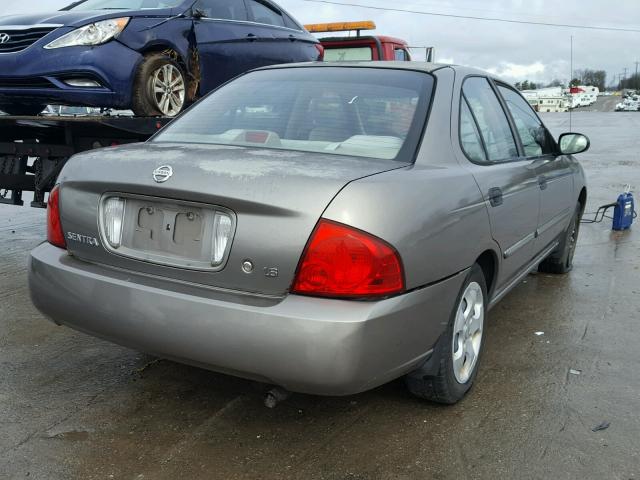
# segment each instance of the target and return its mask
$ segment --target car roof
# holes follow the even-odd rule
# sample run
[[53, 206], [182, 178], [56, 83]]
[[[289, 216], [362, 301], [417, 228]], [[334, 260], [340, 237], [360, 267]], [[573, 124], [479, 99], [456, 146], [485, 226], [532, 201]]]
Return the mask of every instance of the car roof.
[[423, 71], [427, 73], [431, 73], [444, 68], [450, 68], [454, 70], [458, 73], [465, 76], [470, 75], [477, 75], [486, 76], [500, 80], [500, 78], [480, 69], [452, 64], [434, 63], [427, 62], [405, 61], [357, 61], [353, 62], [315, 62], [297, 63], [277, 65], [262, 67], [256, 70], [296, 68], [308, 67], [315, 68], [348, 67], [368, 68], [377, 69], [389, 69], [415, 71]]

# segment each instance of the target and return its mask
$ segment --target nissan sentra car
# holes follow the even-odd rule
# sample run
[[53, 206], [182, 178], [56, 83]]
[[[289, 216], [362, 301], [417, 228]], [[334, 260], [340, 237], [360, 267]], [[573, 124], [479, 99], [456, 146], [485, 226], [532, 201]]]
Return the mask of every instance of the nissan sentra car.
[[581, 134], [566, 133], [556, 142], [531, 107], [515, 89], [491, 75], [468, 68], [431, 64], [429, 63], [306, 64], [262, 69], [243, 75], [215, 91], [145, 143], [78, 154], [66, 164], [48, 202], [48, 240], [30, 254], [29, 283], [34, 304], [54, 322], [158, 356], [275, 385], [291, 391], [325, 395], [347, 395], [365, 391], [402, 376], [415, 396], [451, 404], [461, 399], [473, 384], [481, 357], [488, 311], [532, 270], [566, 274], [572, 267], [580, 219], [588, 196], [583, 171], [572, 155], [587, 150], [590, 141]]
[[239, 74], [264, 65], [321, 60], [323, 50], [319, 42], [285, 11], [269, 0], [81, 0], [58, 12], [0, 17], [0, 110], [17, 115], [36, 115], [48, 104], [130, 109], [138, 116], [175, 116], [195, 99]]

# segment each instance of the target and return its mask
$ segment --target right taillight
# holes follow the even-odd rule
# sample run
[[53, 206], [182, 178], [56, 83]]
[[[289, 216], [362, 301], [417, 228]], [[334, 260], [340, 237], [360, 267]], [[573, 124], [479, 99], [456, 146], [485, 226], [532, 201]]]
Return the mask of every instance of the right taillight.
[[48, 242], [57, 247], [66, 249], [67, 247], [61, 224], [60, 216], [59, 201], [60, 190], [57, 184], [50, 193], [47, 206], [47, 238]]
[[404, 276], [401, 259], [397, 251], [386, 242], [370, 234], [346, 225], [323, 219], [319, 222], [310, 239], [299, 265], [292, 289], [292, 293], [316, 296], [342, 298], [369, 298], [390, 296], [404, 291]]

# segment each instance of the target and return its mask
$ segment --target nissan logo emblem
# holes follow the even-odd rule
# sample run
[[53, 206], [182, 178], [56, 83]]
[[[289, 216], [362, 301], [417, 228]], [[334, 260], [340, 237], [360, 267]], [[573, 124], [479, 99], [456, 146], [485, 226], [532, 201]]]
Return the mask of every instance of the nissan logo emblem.
[[170, 166], [161, 166], [154, 170], [153, 175], [153, 179], [158, 183], [163, 183], [167, 181], [172, 177], [173, 173], [173, 168]]
[[9, 34], [5, 33], [0, 33], [0, 44], [4, 44], [8, 43], [11, 39], [11, 37]]

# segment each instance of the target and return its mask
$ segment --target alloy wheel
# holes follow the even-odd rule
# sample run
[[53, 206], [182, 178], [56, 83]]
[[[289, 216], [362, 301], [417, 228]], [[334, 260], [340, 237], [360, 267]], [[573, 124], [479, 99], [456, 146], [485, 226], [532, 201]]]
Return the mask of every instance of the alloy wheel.
[[476, 282], [471, 282], [465, 290], [458, 305], [454, 324], [452, 348], [453, 369], [456, 380], [461, 384], [465, 384], [471, 378], [477, 363], [480, 351], [482, 339], [485, 313], [484, 304], [484, 296], [481, 286]]
[[173, 117], [180, 113], [184, 105], [186, 89], [183, 75], [178, 68], [170, 64], [165, 64], [154, 72], [149, 81], [149, 88], [156, 107], [164, 116]]

